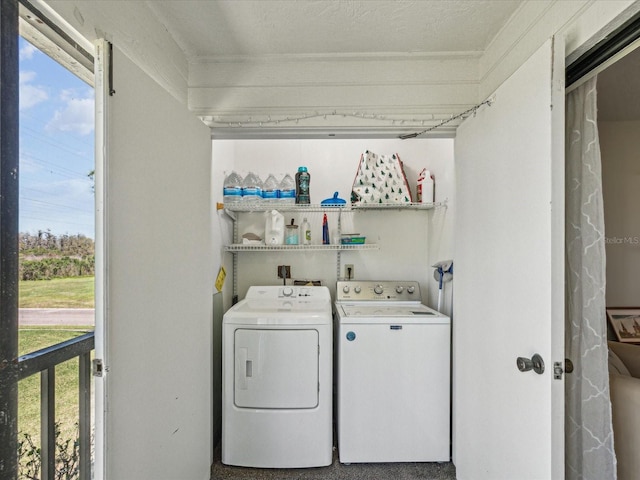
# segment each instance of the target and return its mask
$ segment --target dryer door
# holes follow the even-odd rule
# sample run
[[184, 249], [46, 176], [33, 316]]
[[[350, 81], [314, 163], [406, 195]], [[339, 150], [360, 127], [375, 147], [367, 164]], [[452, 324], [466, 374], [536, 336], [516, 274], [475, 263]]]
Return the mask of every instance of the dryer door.
[[237, 407], [275, 409], [314, 408], [318, 405], [319, 339], [318, 331], [313, 329], [237, 329], [235, 333], [234, 390], [234, 402]]

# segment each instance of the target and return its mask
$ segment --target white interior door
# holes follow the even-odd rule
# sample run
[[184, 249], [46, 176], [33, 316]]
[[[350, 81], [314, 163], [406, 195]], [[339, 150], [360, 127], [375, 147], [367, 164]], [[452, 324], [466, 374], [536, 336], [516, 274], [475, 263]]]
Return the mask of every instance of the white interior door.
[[[521, 66], [495, 93], [495, 102], [464, 122], [458, 129], [455, 150], [457, 176], [454, 315], [453, 334], [453, 453], [459, 479], [547, 479], [564, 477], [563, 411], [564, 381], [554, 379], [553, 363], [563, 359], [564, 237], [564, 154], [563, 148], [564, 94], [564, 48], [551, 38]], [[545, 362], [544, 373], [520, 372], [516, 366], [517, 357], [531, 358], [537, 352]]]
[[[211, 142], [209, 129], [115, 46], [111, 53], [105, 41], [96, 43], [96, 281], [96, 358], [103, 360], [103, 376], [96, 379], [96, 479], [144, 479], [209, 478], [213, 454], [212, 397], [213, 393], [212, 316], [213, 267], [211, 189]], [[112, 84], [108, 69], [110, 53], [113, 58]]]

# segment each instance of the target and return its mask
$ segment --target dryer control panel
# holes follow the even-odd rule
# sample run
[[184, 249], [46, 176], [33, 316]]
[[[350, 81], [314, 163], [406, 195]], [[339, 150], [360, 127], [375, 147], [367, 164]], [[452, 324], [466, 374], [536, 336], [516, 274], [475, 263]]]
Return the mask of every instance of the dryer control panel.
[[414, 281], [359, 281], [352, 280], [348, 281], [337, 281], [336, 301], [376, 301], [421, 302], [420, 286], [418, 282]]
[[267, 299], [271, 300], [284, 299], [291, 299], [326, 300], [330, 300], [330, 294], [328, 288], [324, 286], [251, 286], [248, 291], [245, 298], [250, 299]]

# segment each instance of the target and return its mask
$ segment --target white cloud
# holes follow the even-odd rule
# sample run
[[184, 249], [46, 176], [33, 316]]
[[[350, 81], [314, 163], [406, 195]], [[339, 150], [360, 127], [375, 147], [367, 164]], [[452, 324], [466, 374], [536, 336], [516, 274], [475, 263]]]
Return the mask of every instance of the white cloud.
[[25, 84], [30, 82], [34, 80], [36, 76], [36, 72], [32, 71], [21, 70], [19, 73], [19, 83], [21, 84]]
[[77, 96], [76, 91], [73, 89], [63, 89], [62, 91], [61, 89], [59, 96], [62, 101], [67, 102], [76, 98]]
[[94, 219], [94, 194], [91, 188], [91, 182], [87, 179], [74, 179], [55, 181], [49, 179], [41, 182], [33, 182], [22, 192], [25, 197], [22, 201], [21, 208], [20, 231], [28, 231], [33, 232], [50, 229], [54, 234], [59, 235], [66, 233], [74, 234], [81, 233], [92, 238], [95, 238]]
[[45, 101], [49, 98], [45, 89], [39, 86], [30, 84], [36, 77], [36, 73], [32, 71], [20, 71], [19, 76], [19, 106], [20, 110], [25, 110]]
[[20, 171], [21, 175], [28, 173], [38, 173], [41, 169], [32, 159], [30, 156], [24, 153], [24, 149], [20, 149], [20, 160], [19, 158], [20, 165]]
[[61, 98], [65, 104], [63, 108], [56, 111], [53, 117], [46, 126], [46, 130], [50, 132], [55, 131], [74, 132], [83, 135], [87, 135], [93, 132], [94, 128], [94, 101], [93, 97], [85, 98], [77, 98], [73, 96], [73, 92], [68, 90], [61, 91]]
[[25, 42], [24, 46], [20, 49], [19, 54], [19, 59], [22, 60], [27, 60], [31, 59], [36, 52], [38, 52], [37, 48], [30, 44]]

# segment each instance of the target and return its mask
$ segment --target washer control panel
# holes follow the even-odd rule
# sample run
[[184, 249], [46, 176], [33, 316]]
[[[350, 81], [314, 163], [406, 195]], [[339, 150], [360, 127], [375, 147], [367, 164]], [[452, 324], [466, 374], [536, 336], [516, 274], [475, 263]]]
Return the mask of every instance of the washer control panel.
[[337, 281], [336, 301], [421, 301], [419, 282], [411, 281], [362, 281], [350, 280], [348, 281]]

